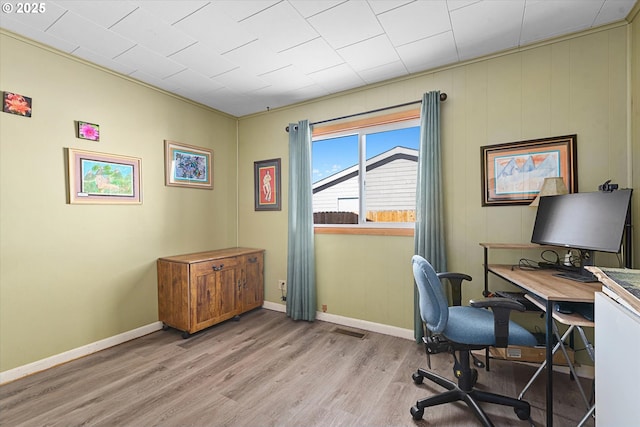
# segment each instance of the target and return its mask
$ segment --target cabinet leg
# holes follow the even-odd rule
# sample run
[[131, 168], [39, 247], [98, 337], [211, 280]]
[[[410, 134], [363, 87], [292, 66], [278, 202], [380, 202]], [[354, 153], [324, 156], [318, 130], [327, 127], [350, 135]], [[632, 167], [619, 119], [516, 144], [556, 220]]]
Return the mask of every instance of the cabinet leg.
[[185, 331], [183, 331], [181, 335], [183, 339], [186, 339], [190, 337], [192, 335], [189, 332]]
[[235, 315], [233, 318], [234, 321], [240, 321], [241, 318], [240, 315]]

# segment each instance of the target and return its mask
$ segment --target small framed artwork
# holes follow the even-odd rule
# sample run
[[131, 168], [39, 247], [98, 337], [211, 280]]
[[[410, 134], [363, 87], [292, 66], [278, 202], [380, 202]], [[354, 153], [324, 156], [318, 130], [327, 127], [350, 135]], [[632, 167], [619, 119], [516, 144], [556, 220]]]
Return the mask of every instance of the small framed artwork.
[[255, 210], [260, 211], [281, 210], [281, 158], [254, 162], [254, 194]]
[[545, 178], [550, 177], [561, 177], [570, 193], [577, 192], [577, 135], [570, 135], [508, 143], [481, 147], [481, 160], [482, 206], [530, 204], [538, 194]]
[[5, 91], [3, 94], [3, 112], [13, 114], [19, 115], [25, 117], [31, 117], [32, 113], [32, 99], [29, 97], [14, 93]]
[[206, 189], [213, 189], [212, 171], [213, 167], [213, 151], [209, 149], [178, 143], [173, 141], [165, 140], [165, 185], [172, 186]]
[[99, 125], [82, 121], [76, 121], [77, 129], [76, 128], [78, 138], [83, 139], [94, 141], [100, 141], [100, 134]]
[[69, 195], [68, 200], [70, 204], [142, 204], [141, 185], [141, 158], [94, 152], [68, 148], [68, 187]]

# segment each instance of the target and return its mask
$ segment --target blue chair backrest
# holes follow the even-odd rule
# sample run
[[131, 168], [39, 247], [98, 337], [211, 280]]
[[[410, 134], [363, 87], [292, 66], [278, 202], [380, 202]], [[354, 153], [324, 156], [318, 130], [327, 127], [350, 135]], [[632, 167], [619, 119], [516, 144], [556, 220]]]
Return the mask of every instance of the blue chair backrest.
[[448, 302], [442, 284], [433, 267], [426, 259], [418, 255], [413, 255], [412, 260], [413, 272], [415, 281], [418, 288], [419, 296], [419, 305], [421, 317], [426, 324], [429, 330], [435, 333], [441, 333], [447, 325], [449, 310]]

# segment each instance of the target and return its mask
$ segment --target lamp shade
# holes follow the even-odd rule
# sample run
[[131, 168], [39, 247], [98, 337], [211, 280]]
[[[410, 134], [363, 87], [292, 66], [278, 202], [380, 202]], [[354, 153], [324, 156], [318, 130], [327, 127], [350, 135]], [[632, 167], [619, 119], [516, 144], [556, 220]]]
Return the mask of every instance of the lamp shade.
[[550, 178], [545, 178], [541, 188], [537, 196], [532, 202], [529, 206], [536, 207], [539, 205], [540, 197], [545, 196], [561, 195], [568, 194], [568, 190], [562, 178], [560, 177], [548, 177]]

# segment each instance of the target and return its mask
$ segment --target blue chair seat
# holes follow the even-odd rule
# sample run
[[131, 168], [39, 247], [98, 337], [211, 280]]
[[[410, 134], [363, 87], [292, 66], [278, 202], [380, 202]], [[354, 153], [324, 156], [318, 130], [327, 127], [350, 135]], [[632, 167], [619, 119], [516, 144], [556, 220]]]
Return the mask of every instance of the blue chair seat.
[[[452, 341], [472, 345], [484, 345], [488, 346], [495, 345], [495, 337], [493, 328], [494, 320], [492, 312], [487, 309], [464, 306], [449, 307], [449, 318], [446, 326], [442, 333], [445, 337]], [[535, 346], [537, 343], [535, 337], [528, 331], [517, 323], [509, 321], [509, 336], [508, 341], [509, 345], [530, 346]]]

